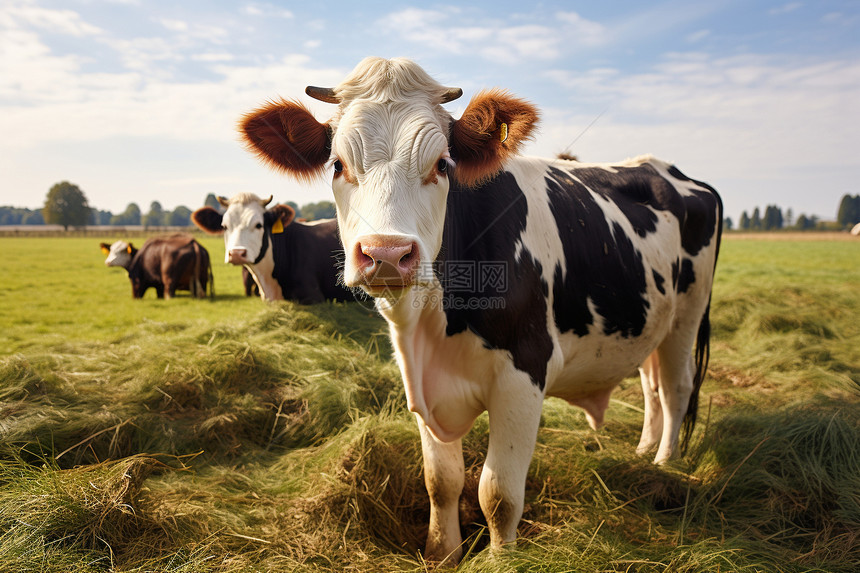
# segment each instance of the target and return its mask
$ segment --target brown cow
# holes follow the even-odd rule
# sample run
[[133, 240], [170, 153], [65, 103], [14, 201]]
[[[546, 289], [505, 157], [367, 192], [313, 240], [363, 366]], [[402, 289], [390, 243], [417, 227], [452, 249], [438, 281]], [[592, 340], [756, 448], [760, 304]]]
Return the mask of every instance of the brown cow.
[[177, 290], [189, 290], [194, 297], [202, 298], [206, 296], [207, 283], [210, 285], [210, 296], [214, 296], [214, 284], [208, 251], [189, 235], [179, 234], [149, 238], [138, 251], [130, 242], [117, 241], [111, 245], [101, 243], [102, 252], [108, 255], [104, 263], [108, 266], [118, 266], [126, 269], [132, 285], [133, 298], [142, 298], [148, 287], [154, 287], [158, 298], [172, 298]]

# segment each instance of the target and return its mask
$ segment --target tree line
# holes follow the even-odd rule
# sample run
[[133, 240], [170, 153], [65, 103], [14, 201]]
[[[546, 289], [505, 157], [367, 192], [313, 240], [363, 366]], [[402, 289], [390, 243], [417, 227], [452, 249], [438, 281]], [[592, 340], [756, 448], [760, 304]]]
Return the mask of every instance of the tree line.
[[[782, 208], [776, 205], [767, 205], [763, 212], [757, 206], [753, 211], [751, 216], [747, 211], [743, 211], [736, 230], [747, 231], [768, 231], [785, 229], [800, 230], [841, 230], [850, 229], [860, 221], [860, 195], [851, 195], [845, 194], [840, 201], [836, 221], [831, 223], [820, 221], [818, 217], [814, 215], [801, 214], [795, 218], [790, 207], [784, 213]], [[731, 218], [726, 218], [724, 222], [724, 228], [731, 230], [735, 229], [734, 223]]]
[[[109, 226], [182, 227], [191, 226], [191, 209], [181, 205], [172, 210], [165, 210], [158, 201], [151, 202], [148, 212], [144, 213], [136, 203], [129, 203], [125, 210], [118, 214], [90, 207], [84, 193], [77, 185], [64, 181], [51, 186], [42, 209], [33, 210], [25, 208], [0, 207], [0, 225], [31, 225], [58, 224], [64, 227]], [[845, 194], [840, 201], [836, 223], [823, 223], [817, 216], [801, 214], [795, 218], [790, 207], [784, 212], [778, 205], [767, 205], [763, 212], [757, 206], [750, 216], [746, 210], [742, 212], [737, 229], [743, 231], [768, 231], [784, 229], [804, 230], [825, 229], [850, 229], [860, 222], [860, 195]], [[296, 217], [311, 220], [335, 217], [335, 206], [330, 200], [308, 203], [300, 207], [290, 200], [289, 204], [296, 212]], [[223, 211], [215, 195], [210, 193], [204, 200], [204, 205]], [[735, 229], [734, 221], [728, 217], [724, 221], [724, 228], [729, 231]]]
[[[81, 228], [88, 226], [134, 226], [155, 227], [186, 227], [192, 225], [191, 218], [192, 210], [185, 206], [181, 205], [172, 210], [165, 210], [158, 201], [153, 201], [145, 214], [136, 202], [129, 203], [123, 212], [116, 214], [90, 207], [84, 192], [75, 184], [64, 181], [51, 186], [41, 209], [32, 209], [0, 206], [0, 225], [34, 225], [55, 224], [62, 225], [67, 231], [69, 227]], [[287, 202], [296, 212], [296, 216], [309, 220], [335, 217], [335, 206], [331, 201], [311, 202], [301, 207], [293, 202]], [[223, 212], [224, 208], [219, 203], [215, 195], [209, 193], [203, 203]]]

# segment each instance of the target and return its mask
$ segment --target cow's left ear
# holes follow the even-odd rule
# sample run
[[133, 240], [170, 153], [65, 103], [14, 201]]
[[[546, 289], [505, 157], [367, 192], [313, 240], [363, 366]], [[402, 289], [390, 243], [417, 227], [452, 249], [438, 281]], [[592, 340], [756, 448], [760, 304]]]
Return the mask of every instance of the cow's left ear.
[[239, 128], [249, 149], [270, 166], [300, 179], [309, 180], [323, 173], [330, 154], [330, 142], [331, 134], [329, 126], [318, 122], [307, 108], [295, 101], [282, 100], [269, 102], [264, 106], [245, 115], [240, 121]]
[[535, 106], [524, 100], [515, 97], [501, 89], [484, 90], [475, 95], [460, 118], [452, 124], [450, 138], [451, 154], [457, 165], [453, 175], [459, 184], [469, 187], [474, 186], [490, 178], [500, 171], [505, 160], [516, 154], [521, 144], [531, 138], [532, 132], [540, 117]]
[[110, 254], [110, 245], [106, 243], [102, 242], [101, 244], [100, 242], [100, 248], [103, 254], [108, 255]]
[[273, 234], [282, 233], [285, 227], [289, 225], [295, 218], [295, 210], [288, 205], [282, 204], [278, 204], [265, 212], [264, 219], [266, 225], [271, 227]]

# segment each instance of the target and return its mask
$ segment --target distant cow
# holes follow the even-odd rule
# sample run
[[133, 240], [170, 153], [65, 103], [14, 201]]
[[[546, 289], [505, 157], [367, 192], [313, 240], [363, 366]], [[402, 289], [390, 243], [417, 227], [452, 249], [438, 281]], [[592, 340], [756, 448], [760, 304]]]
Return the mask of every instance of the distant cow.
[[208, 233], [224, 235], [226, 252], [225, 262], [243, 266], [251, 272], [264, 300], [293, 300], [306, 304], [332, 300], [346, 301], [355, 299], [352, 291], [338, 283], [337, 256], [342, 253], [336, 221], [332, 219], [305, 223], [294, 221], [295, 211], [287, 205], [278, 204], [270, 209], [266, 209], [272, 198], [264, 200], [251, 193], [240, 193], [230, 199], [219, 197], [217, 201], [227, 209], [223, 215], [211, 207], [200, 208], [192, 214], [192, 219], [197, 226]]
[[138, 251], [131, 243], [117, 241], [110, 245], [101, 242], [101, 251], [107, 255], [105, 262], [106, 266], [118, 266], [126, 269], [132, 285], [133, 298], [142, 298], [149, 287], [155, 288], [158, 298], [172, 298], [178, 290], [188, 290], [194, 297], [205, 298], [208, 284], [211, 295], [214, 291], [210, 258], [206, 249], [190, 236], [181, 234], [148, 239]]
[[416, 413], [424, 454], [424, 475], [430, 498], [430, 523], [425, 556], [429, 561], [457, 560], [463, 553], [457, 507], [465, 481], [461, 439], [484, 410], [489, 411], [489, 444], [478, 493], [494, 550], [514, 541], [523, 508], [526, 479], [540, 423], [543, 398], [554, 395], [583, 408], [592, 427], [601, 425], [614, 387], [639, 366], [645, 398], [643, 429], [637, 452], [655, 451], [658, 464], [680, 455], [679, 430], [689, 436], [696, 418], [698, 393], [707, 369], [709, 343], [709, 307], [723, 215], [720, 198], [712, 187], [688, 177], [672, 164], [647, 156], [616, 163], [596, 164], [518, 156], [518, 147], [531, 136], [538, 117], [536, 107], [498, 88], [477, 94], [456, 120], [441, 106], [462, 94], [462, 89], [442, 86], [410, 60], [367, 58], [335, 88], [307, 88], [307, 95], [337, 105], [330, 120], [322, 124], [296, 100], [273, 100], [243, 118], [242, 129], [247, 145], [274, 168], [305, 180], [332, 168], [339, 229], [345, 251], [344, 282], [370, 293], [388, 324], [410, 411]]

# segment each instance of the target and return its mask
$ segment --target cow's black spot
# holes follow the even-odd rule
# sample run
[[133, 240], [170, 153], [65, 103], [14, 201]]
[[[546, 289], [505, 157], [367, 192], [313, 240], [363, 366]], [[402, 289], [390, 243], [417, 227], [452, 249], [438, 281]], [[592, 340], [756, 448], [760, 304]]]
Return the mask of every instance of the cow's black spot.
[[652, 269], [652, 275], [657, 289], [661, 294], [665, 294], [665, 289], [663, 285], [665, 281], [662, 275], [657, 272], [656, 270]]
[[672, 283], [673, 289], [677, 290], [678, 281], [680, 269], [680, 262], [677, 258], [672, 264]]
[[[528, 211], [527, 202], [513, 175], [503, 172], [491, 181], [475, 189], [461, 190], [454, 183], [449, 193], [442, 247], [436, 266], [437, 277], [445, 287], [444, 307], [447, 320], [446, 335], [451, 336], [469, 330], [480, 337], [488, 348], [508, 351], [516, 368], [528, 374], [534, 384], [542, 390], [545, 384], [547, 364], [552, 353], [552, 341], [546, 325], [548, 285], [542, 278], [542, 266], [527, 249], [521, 249], [517, 257], [516, 243], [525, 228]], [[462, 272], [473, 272], [471, 287], [460, 278], [449, 275], [454, 268]], [[482, 271], [503, 268], [503, 281], [497, 274], [483, 275]]]
[[673, 164], [668, 170], [669, 174], [678, 180], [690, 182], [707, 191], [692, 190], [692, 195], [683, 197], [687, 217], [684, 221], [681, 229], [682, 245], [687, 253], [694, 256], [703, 248], [709, 244], [718, 222], [716, 218], [722, 216], [722, 205], [721, 200], [715, 189], [706, 183], [689, 178]]
[[[598, 202], [584, 185], [563, 171], [551, 167], [545, 181], [551, 210], [556, 221], [564, 253], [566, 271], [563, 275], [561, 265], [555, 268], [553, 289], [555, 322], [561, 332], [571, 331], [580, 336], [587, 335], [594, 319], [588, 306], [589, 299], [603, 320], [603, 333], [607, 335], [617, 333], [625, 337], [640, 336], [644, 327], [649, 305], [644, 296], [647, 288], [646, 274], [641, 255], [618, 223], [609, 224]], [[643, 226], [649, 218], [642, 213]]]
[[695, 281], [695, 274], [692, 261], [685, 257], [682, 262], [676, 288], [678, 293], [683, 293], [687, 291], [690, 285], [692, 285]]
[[690, 189], [690, 195], [681, 195], [670, 182], [663, 177], [649, 164], [630, 167], [616, 167], [614, 173], [600, 168], [581, 168], [570, 171], [572, 175], [596, 193], [615, 203], [641, 237], [656, 231], [657, 211], [667, 211], [673, 214], [680, 224], [682, 246], [686, 252], [693, 256], [710, 243], [716, 228], [719, 199], [714, 189], [704, 183], [690, 179], [674, 166], [669, 167], [669, 174], [678, 180], [693, 183], [705, 190]]

